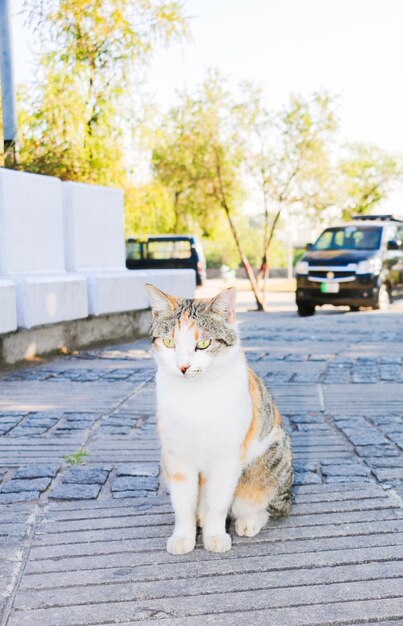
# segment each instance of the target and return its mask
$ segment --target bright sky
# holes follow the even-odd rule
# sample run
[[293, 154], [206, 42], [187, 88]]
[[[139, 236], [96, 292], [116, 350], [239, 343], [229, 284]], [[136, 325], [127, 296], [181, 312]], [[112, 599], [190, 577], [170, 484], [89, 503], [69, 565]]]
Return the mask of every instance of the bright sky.
[[[191, 19], [192, 42], [159, 52], [151, 66], [150, 85], [158, 100], [166, 107], [173, 101], [176, 89], [186, 85], [191, 88], [203, 79], [207, 67], [217, 67], [235, 81], [247, 79], [256, 81], [264, 87], [269, 105], [277, 106], [284, 102], [290, 92], [309, 93], [323, 87], [340, 96], [340, 115], [345, 139], [373, 142], [386, 149], [403, 151], [403, 0], [186, 0], [185, 11]], [[22, 16], [14, 15], [14, 41], [17, 82], [31, 77], [34, 64], [32, 55], [33, 37], [29, 30], [23, 26]], [[21, 8], [22, 0], [16, 0], [12, 3], [15, 14]]]
[[[185, 86], [191, 88], [201, 82], [208, 67], [217, 67], [235, 82], [247, 79], [263, 85], [269, 106], [277, 107], [286, 101], [288, 94], [292, 92], [308, 94], [323, 87], [338, 96], [342, 137], [348, 141], [372, 142], [387, 150], [403, 152], [403, 0], [186, 0], [185, 13], [191, 18], [192, 41], [158, 52], [151, 66], [149, 74], [150, 87], [156, 99], [165, 108], [174, 101], [176, 90]], [[14, 22], [16, 73], [17, 82], [31, 78], [34, 65], [32, 54], [33, 38], [28, 29], [24, 28], [22, 16], [14, 15]], [[15, 0], [12, 4], [16, 14], [23, 0]]]

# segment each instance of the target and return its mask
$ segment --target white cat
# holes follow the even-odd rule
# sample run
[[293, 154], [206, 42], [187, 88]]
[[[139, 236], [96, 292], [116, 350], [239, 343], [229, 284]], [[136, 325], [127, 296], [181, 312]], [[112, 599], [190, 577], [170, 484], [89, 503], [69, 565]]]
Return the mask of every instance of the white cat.
[[260, 379], [248, 367], [241, 349], [234, 313], [236, 292], [234, 288], [227, 289], [211, 300], [183, 300], [163, 293], [155, 287], [147, 285], [153, 311], [152, 338], [153, 353], [157, 363], [157, 405], [158, 429], [162, 447], [162, 467], [170, 492], [175, 515], [175, 529], [167, 544], [168, 551], [173, 554], [185, 554], [195, 547], [196, 523], [203, 527], [204, 548], [216, 552], [225, 552], [231, 548], [231, 537], [226, 531], [226, 519], [230, 508], [234, 518], [237, 534], [251, 536], [256, 535], [268, 520], [268, 513], [284, 515], [290, 511], [290, 492], [293, 476], [289, 440], [282, 427], [280, 415], [271, 396]]

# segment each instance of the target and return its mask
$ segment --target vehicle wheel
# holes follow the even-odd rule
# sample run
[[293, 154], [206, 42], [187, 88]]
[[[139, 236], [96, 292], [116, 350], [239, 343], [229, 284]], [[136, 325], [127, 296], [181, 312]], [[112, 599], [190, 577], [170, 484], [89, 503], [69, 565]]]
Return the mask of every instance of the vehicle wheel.
[[357, 306], [350, 306], [350, 311], [353, 312], [357, 312], [359, 311], [359, 307]]
[[379, 288], [376, 302], [374, 308], [383, 311], [387, 311], [389, 307], [391, 301], [389, 292], [388, 288], [386, 284], [382, 284]]
[[301, 317], [305, 317], [314, 315], [315, 311], [315, 305], [308, 303], [297, 303], [298, 311], [298, 313]]

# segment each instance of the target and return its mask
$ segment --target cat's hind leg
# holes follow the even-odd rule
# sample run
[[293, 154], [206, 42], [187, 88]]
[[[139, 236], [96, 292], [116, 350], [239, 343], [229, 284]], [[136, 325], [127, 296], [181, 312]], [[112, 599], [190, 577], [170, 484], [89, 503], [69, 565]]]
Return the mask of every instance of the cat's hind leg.
[[243, 536], [252, 537], [259, 533], [263, 526], [267, 523], [269, 516], [267, 509], [268, 494], [263, 485], [258, 485], [255, 481], [245, 480], [245, 472], [244, 472], [237, 487], [231, 509], [231, 514], [235, 521], [235, 528], [238, 535]]
[[289, 514], [291, 506], [291, 490], [293, 475], [290, 450], [284, 450], [280, 458], [276, 458], [276, 449], [270, 449], [244, 469], [236, 489], [231, 510], [232, 515], [235, 519], [235, 527], [238, 535], [251, 537], [257, 534], [268, 521], [269, 515], [275, 517]]
[[249, 498], [235, 497], [232, 507], [232, 514], [235, 519], [235, 528], [238, 535], [243, 536], [252, 537], [258, 534], [263, 527], [268, 522], [269, 515], [261, 501]]

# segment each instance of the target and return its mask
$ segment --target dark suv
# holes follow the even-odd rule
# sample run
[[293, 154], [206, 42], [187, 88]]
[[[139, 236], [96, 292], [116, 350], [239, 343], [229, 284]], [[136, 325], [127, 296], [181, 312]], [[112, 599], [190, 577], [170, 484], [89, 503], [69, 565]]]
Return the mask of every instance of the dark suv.
[[296, 276], [297, 280], [296, 301], [300, 316], [309, 316], [314, 314], [316, 305], [330, 304], [350, 306], [351, 310], [358, 310], [360, 306], [386, 310], [393, 295], [403, 294], [403, 222], [390, 215], [381, 216], [370, 215], [354, 217], [351, 223], [325, 229], [314, 244], [307, 244], [307, 251], [296, 264]]
[[155, 236], [133, 237], [129, 237], [126, 242], [126, 265], [128, 269], [162, 269], [166, 268], [177, 269], [194, 269], [196, 273], [196, 285], [202, 285], [206, 278], [206, 263], [202, 247], [197, 238], [191, 235], [153, 235]]

